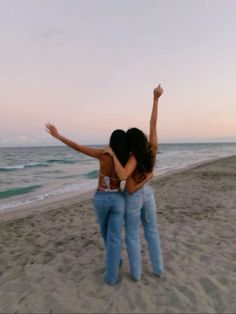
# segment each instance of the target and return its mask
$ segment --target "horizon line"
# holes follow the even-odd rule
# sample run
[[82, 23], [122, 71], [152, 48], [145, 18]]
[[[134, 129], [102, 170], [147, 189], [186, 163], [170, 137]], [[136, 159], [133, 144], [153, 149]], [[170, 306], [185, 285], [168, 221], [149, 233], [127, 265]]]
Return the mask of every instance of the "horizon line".
[[[180, 141], [180, 142], [160, 142], [157, 144], [165, 144], [163, 145], [170, 144], [208, 144], [236, 144], [236, 140], [234, 141], [213, 141], [215, 142], [210, 141], [184, 142]], [[65, 144], [53, 145], [49, 144], [51, 145], [22, 145], [10, 146], [0, 146], [0, 148], [20, 148], [39, 147], [70, 147]], [[107, 146], [107, 144], [103, 143], [101, 144], [82, 144], [80, 145], [91, 146]]]

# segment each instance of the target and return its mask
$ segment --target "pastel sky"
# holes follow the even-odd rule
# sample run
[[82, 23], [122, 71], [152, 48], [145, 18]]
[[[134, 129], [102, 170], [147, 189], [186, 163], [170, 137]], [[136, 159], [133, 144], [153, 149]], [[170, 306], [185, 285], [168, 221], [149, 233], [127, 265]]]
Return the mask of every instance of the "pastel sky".
[[165, 92], [160, 100], [159, 107], [158, 133], [160, 142], [236, 141], [236, 0], [230, 0], [87, 0], [0, 0], [0, 37], [1, 41], [0, 58], [0, 146], [53, 145], [60, 144], [45, 132], [44, 124], [48, 121], [56, 125], [62, 134], [81, 143], [94, 144], [106, 143], [112, 130], [119, 128], [125, 129], [136, 126], [148, 133], [149, 119], [152, 103], [152, 90], [160, 81]]

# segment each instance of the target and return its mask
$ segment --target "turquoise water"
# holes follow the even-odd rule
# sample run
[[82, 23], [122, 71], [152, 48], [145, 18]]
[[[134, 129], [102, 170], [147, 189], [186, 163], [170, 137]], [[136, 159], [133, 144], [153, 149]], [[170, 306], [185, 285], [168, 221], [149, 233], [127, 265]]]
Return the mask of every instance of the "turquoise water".
[[[59, 195], [67, 194], [73, 192], [80, 194], [95, 188], [97, 183], [98, 167], [98, 162], [94, 159], [76, 152], [65, 146], [55, 146], [51, 147], [34, 147], [0, 148], [0, 210], [17, 207], [29, 203], [33, 203]], [[221, 157], [236, 155], [236, 143], [229, 144], [211, 143], [197, 144], [193, 144], [160, 144], [156, 165], [154, 173], [158, 175], [171, 170], [180, 169], [192, 164]]]

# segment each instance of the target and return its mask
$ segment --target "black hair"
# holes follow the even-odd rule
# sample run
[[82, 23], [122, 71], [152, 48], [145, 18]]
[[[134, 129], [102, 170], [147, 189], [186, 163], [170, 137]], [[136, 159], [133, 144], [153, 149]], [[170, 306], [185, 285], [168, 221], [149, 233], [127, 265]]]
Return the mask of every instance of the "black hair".
[[155, 157], [152, 152], [150, 143], [149, 143], [147, 138], [146, 136], [140, 129], [136, 128], [130, 128], [127, 132], [127, 134], [129, 145], [130, 150], [134, 155], [137, 161], [137, 165], [136, 167], [135, 174], [138, 174], [141, 178], [145, 177], [146, 173], [150, 172], [153, 170], [155, 161]]
[[116, 155], [122, 166], [126, 166], [125, 165], [129, 158], [129, 151], [128, 140], [126, 132], [122, 130], [118, 129], [112, 132], [109, 145], [112, 149]]

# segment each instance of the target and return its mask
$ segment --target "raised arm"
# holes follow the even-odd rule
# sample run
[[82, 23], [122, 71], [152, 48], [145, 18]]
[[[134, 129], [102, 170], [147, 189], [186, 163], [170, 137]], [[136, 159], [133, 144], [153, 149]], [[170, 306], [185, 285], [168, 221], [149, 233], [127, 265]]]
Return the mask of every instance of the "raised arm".
[[159, 84], [157, 88], [154, 89], [153, 94], [153, 104], [150, 121], [150, 127], [149, 140], [150, 144], [156, 149], [157, 152], [158, 146], [157, 127], [158, 109], [158, 101], [163, 92], [163, 90]]
[[92, 157], [99, 159], [102, 154], [102, 149], [97, 149], [91, 148], [87, 146], [77, 144], [77, 143], [70, 140], [60, 134], [59, 133], [55, 126], [49, 123], [48, 123], [44, 126], [46, 126], [46, 131], [51, 135], [59, 140], [71, 148], [77, 151]]

